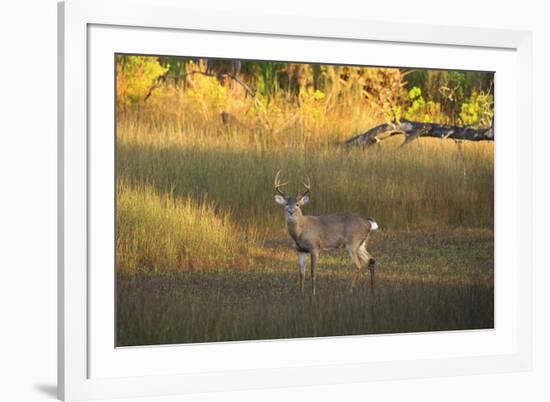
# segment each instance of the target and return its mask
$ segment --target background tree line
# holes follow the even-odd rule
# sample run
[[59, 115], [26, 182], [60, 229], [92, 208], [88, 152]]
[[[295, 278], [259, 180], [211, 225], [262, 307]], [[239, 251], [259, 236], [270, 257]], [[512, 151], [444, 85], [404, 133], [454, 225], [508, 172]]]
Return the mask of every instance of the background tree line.
[[316, 101], [364, 104], [371, 110], [377, 110], [385, 121], [398, 121], [403, 118], [423, 122], [445, 123], [462, 126], [481, 127], [491, 127], [494, 114], [494, 74], [489, 72], [401, 68], [389, 68], [339, 65], [308, 64], [245, 60], [203, 59], [178, 57], [132, 56], [122, 55], [117, 58], [117, 100], [120, 107], [128, 107], [145, 102], [151, 96], [159, 95], [166, 86], [175, 86], [185, 91], [189, 88], [189, 81], [196, 73], [214, 77], [222, 87], [241, 86], [246, 89], [244, 96], [249, 96], [266, 108], [275, 102], [283, 101], [301, 106], [312, 100]]

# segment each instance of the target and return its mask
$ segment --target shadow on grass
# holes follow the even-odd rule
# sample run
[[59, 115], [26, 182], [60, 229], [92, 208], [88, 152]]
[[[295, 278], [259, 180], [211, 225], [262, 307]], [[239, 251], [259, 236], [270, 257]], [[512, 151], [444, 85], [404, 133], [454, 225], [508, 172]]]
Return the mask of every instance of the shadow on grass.
[[477, 284], [459, 285], [410, 282], [396, 282], [378, 276], [374, 291], [370, 291], [365, 279], [354, 292], [350, 293], [351, 276], [347, 278], [327, 272], [320, 272], [317, 279], [318, 295], [311, 298], [308, 285], [305, 295], [300, 294], [297, 273], [290, 270], [237, 273], [198, 273], [174, 275], [168, 278], [152, 276], [120, 280], [117, 303], [117, 346], [289, 338], [410, 332], [493, 328], [493, 288]]

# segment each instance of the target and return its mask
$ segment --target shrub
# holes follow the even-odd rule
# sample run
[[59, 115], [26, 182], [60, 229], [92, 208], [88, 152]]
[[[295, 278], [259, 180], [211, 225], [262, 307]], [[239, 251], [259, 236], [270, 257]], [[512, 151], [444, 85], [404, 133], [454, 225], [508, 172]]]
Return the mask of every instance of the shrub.
[[422, 90], [418, 87], [412, 87], [407, 94], [407, 100], [409, 104], [404, 117], [409, 120], [424, 122], [432, 122], [443, 123], [447, 120], [441, 111], [441, 107], [440, 103], [432, 101], [433, 100], [426, 101], [422, 95]]
[[120, 55], [117, 57], [116, 70], [117, 105], [124, 107], [137, 103], [144, 98], [151, 89], [159, 77], [168, 71], [169, 66], [163, 67], [159, 62], [159, 57], [141, 56], [130, 56]]
[[462, 104], [460, 114], [460, 120], [462, 124], [475, 127], [488, 127], [492, 125], [494, 113], [493, 102], [494, 104], [493, 96], [489, 94], [479, 93], [473, 93], [471, 97], [467, 101]]

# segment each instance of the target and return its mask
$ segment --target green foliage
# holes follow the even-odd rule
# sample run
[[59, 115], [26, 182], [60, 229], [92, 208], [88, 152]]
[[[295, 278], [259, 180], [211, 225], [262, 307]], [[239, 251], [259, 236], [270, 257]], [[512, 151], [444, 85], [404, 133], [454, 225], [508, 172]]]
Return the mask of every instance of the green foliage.
[[410, 90], [416, 87], [421, 88], [425, 99], [439, 105], [439, 109], [444, 119], [450, 123], [456, 124], [460, 124], [459, 115], [463, 103], [467, 102], [475, 93], [484, 93], [491, 94], [493, 89], [493, 73], [450, 70], [438, 70], [420, 69], [406, 72], [406, 88]]
[[431, 100], [427, 101], [423, 98], [421, 88], [417, 87], [412, 87], [407, 94], [407, 100], [409, 103], [404, 116], [408, 120], [424, 122], [441, 122], [441, 105], [438, 103]]
[[208, 109], [212, 109], [215, 113], [217, 115], [223, 111], [227, 105], [229, 92], [228, 88], [221, 83], [216, 78], [207, 76], [198, 75], [194, 77], [193, 84], [185, 93], [199, 105], [204, 108], [204, 105], [208, 105]]
[[460, 120], [464, 126], [465, 125], [476, 127], [491, 127], [494, 114], [494, 103], [493, 96], [489, 94], [478, 93], [474, 93], [467, 102], [462, 104], [460, 114]]
[[276, 72], [277, 70], [277, 63], [264, 62], [260, 66], [260, 72], [258, 84], [258, 89], [261, 94], [268, 97], [273, 95], [277, 89], [278, 86], [276, 78], [277, 76]]
[[168, 73], [172, 76], [176, 77], [180, 77], [184, 76], [187, 72], [187, 66], [191, 61], [191, 59], [181, 57], [169, 56], [163, 56], [159, 58], [159, 62], [162, 67], [166, 68]]
[[136, 56], [118, 55], [116, 66], [117, 78], [116, 82], [117, 90], [117, 101], [118, 105], [124, 107], [140, 102], [144, 98], [155, 83], [158, 77], [167, 72], [170, 66], [162, 66], [159, 62], [159, 58], [151, 56]]

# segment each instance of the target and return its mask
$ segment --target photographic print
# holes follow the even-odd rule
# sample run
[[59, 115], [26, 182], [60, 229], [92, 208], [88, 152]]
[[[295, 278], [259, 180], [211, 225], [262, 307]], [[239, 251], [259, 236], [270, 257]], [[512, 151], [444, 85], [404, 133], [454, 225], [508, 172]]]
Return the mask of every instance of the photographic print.
[[285, 61], [221, 59], [156, 55], [116, 54], [115, 59], [116, 137], [116, 228], [115, 260], [116, 294], [116, 347], [482, 329], [494, 328], [494, 72], [302, 63]]

